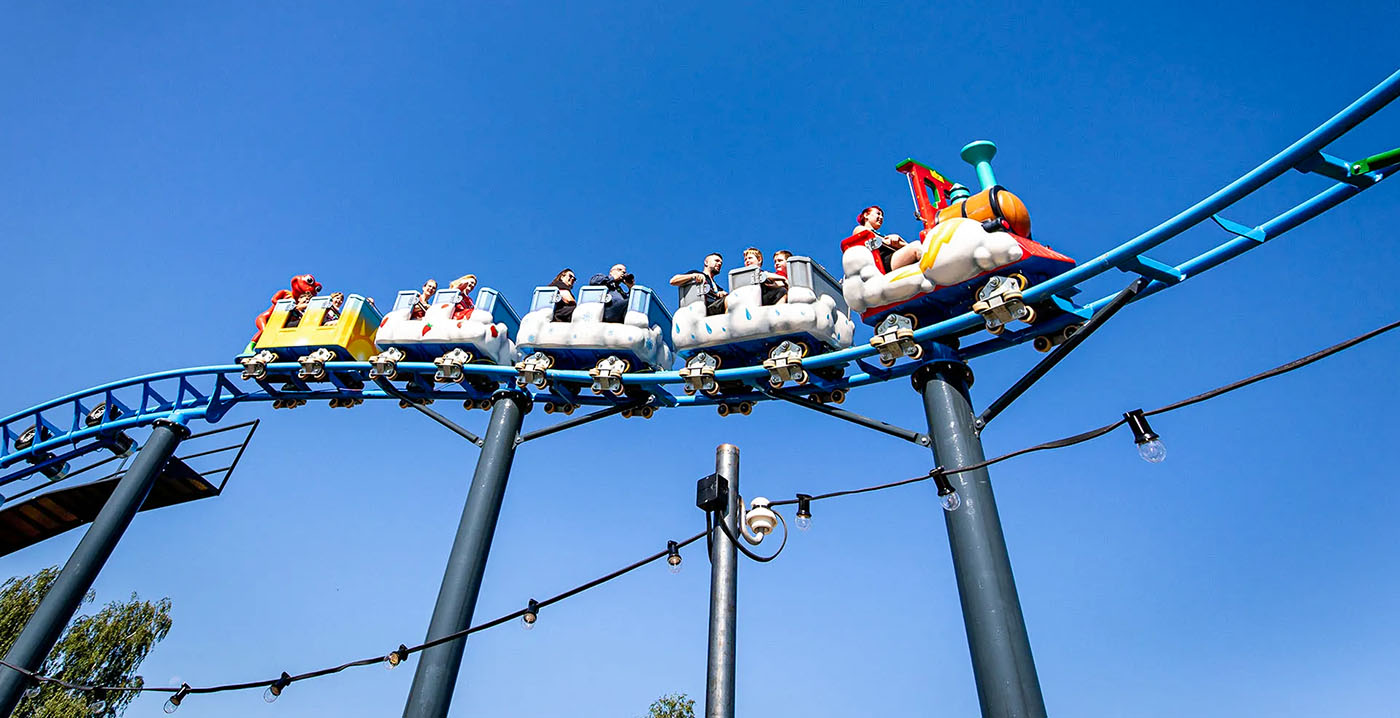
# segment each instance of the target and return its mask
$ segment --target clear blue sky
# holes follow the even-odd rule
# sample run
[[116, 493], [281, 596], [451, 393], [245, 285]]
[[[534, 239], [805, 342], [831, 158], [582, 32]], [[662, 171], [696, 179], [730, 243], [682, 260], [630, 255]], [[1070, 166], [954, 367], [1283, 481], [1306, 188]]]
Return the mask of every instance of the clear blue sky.
[[[956, 3], [874, 8], [635, 3], [631, 7], [310, 3], [58, 5], [0, 4], [0, 263], [11, 337], [0, 359], [0, 414], [108, 380], [169, 368], [227, 362], [244, 344], [269, 295], [296, 273], [313, 272], [330, 288], [389, 298], [395, 290], [472, 271], [519, 306], [563, 265], [587, 274], [624, 260], [649, 285], [696, 264], [706, 251], [785, 247], [839, 266], [838, 243], [865, 204], [883, 204], [892, 231], [915, 231], [899, 161], [909, 155], [971, 184], [957, 151], [973, 138], [998, 142], [998, 178], [1028, 201], [1039, 239], [1082, 260], [1131, 237], [1255, 166], [1394, 71], [1395, 3], [1079, 3], [1063, 8]], [[1078, 448], [1017, 459], [992, 472], [1044, 692], [1052, 714], [1081, 716], [1383, 715], [1393, 711], [1400, 579], [1394, 364], [1400, 337], [1386, 337], [1316, 366], [1155, 421], [1171, 452], [1163, 465], [1140, 462], [1125, 431]], [[142, 668], [151, 683], [210, 683], [294, 673], [422, 640], [477, 451], [421, 417], [383, 402], [349, 411], [239, 409], [229, 420], [262, 417], [265, 423], [223, 498], [140, 515], [97, 583], [98, 599], [171, 596], [175, 628]], [[813, 528], [770, 565], [741, 565], [738, 707], [740, 715], [976, 715], [977, 705], [942, 519], [927, 486], [818, 504]], [[793, 408], [763, 405], [748, 419], [721, 419], [708, 409], [605, 422], [524, 446], [518, 455], [476, 617], [488, 619], [618, 567], [702, 527], [693, 487], [725, 440], [741, 446], [744, 494], [787, 497], [917, 475], [932, 466], [928, 452]], [[1400, 187], [1387, 183], [1266, 247], [1125, 312], [990, 427], [989, 455], [1080, 430], [1261, 370], [1393, 319]], [[704, 696], [708, 567], [693, 548], [679, 577], [656, 565], [549, 609], [529, 634], [510, 624], [471, 638], [452, 711], [456, 716], [635, 716], [664, 691]], [[273, 707], [252, 693], [191, 698], [181, 716], [397, 716], [413, 666], [389, 672], [373, 666], [294, 687]], [[920, 427], [920, 403], [904, 381], [864, 390], [848, 404], [898, 424]], [[1229, 215], [1251, 224], [1322, 189], [1320, 179], [1295, 174]], [[974, 400], [983, 405], [1039, 357], [1028, 348], [978, 361]], [[1400, 145], [1400, 108], [1390, 108], [1331, 152], [1356, 158]], [[76, 532], [3, 559], [4, 576], [65, 561]], [[1176, 262], [1219, 236], [1201, 229], [1159, 255]], [[163, 698], [140, 698], [130, 714], [155, 715]], [[1094, 286], [1102, 294], [1127, 281], [1115, 275]]]

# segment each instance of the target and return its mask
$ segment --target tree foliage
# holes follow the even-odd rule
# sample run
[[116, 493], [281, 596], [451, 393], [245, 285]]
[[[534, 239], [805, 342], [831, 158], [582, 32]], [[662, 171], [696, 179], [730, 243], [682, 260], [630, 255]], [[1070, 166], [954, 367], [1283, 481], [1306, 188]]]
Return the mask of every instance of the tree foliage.
[[682, 693], [664, 695], [653, 702], [650, 707], [646, 718], [695, 718], [695, 701]]
[[[134, 592], [128, 601], [108, 603], [94, 614], [76, 616], [40, 668], [40, 673], [78, 684], [141, 687], [142, 679], [134, 673], [156, 643], [165, 638], [172, 626], [170, 598], [153, 602], [140, 600]], [[108, 718], [120, 715], [136, 694], [124, 692], [98, 696], [47, 685], [37, 697], [25, 697], [12, 715], [16, 718], [66, 718], [77, 716]], [[51, 567], [29, 576], [9, 578], [0, 587], [0, 655], [6, 654], [58, 575], [58, 567]], [[83, 606], [93, 603], [96, 595], [90, 592], [84, 599]]]

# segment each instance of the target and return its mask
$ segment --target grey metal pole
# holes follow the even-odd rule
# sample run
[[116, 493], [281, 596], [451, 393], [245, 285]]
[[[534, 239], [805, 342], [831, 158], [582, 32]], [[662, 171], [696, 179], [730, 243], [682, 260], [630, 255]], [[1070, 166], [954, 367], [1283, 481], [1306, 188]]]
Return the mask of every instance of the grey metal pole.
[[[737, 548], [726, 533], [717, 524], [711, 531], [711, 584], [707, 679], [705, 713], [706, 718], [735, 718], [735, 647], [737, 608]], [[716, 472], [727, 484], [725, 516], [716, 517], [730, 529], [729, 533], [737, 537], [740, 531], [739, 522], [741, 511], [739, 493], [739, 449], [731, 444], [721, 444], [716, 451]]]
[[[988, 471], [982, 469], [947, 475], [961, 499], [961, 508], [944, 514], [982, 715], [986, 718], [1044, 718], [1046, 712]], [[920, 368], [913, 376], [914, 387], [922, 392], [935, 460], [944, 467], [958, 467], [984, 460], [981, 441], [974, 429], [974, 416], [967, 390], [973, 378], [965, 363], [940, 359]]]
[[[5, 662], [33, 671], [38, 669], [58, 640], [118, 542], [146, 499], [157, 477], [180, 443], [191, 432], [184, 425], [168, 420], [157, 420], [152, 433], [102, 508], [6, 656]], [[0, 669], [0, 716], [11, 716], [30, 680], [15, 670]]]
[[[529, 396], [513, 389], [498, 391], [493, 397], [492, 413], [427, 634], [427, 640], [458, 632], [470, 626], [502, 503], [522, 421], [531, 406]], [[421, 653], [403, 715], [407, 718], [445, 718], [450, 706], [465, 646], [464, 638], [428, 648]]]

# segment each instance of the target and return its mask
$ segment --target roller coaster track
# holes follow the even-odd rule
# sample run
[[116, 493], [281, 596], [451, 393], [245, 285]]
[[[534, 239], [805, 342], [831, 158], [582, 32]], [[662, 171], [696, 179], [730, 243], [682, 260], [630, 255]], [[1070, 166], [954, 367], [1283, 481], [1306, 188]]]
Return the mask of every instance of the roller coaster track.
[[[1051, 280], [1032, 287], [1024, 294], [1027, 303], [1051, 302], [1064, 312], [1030, 327], [960, 348], [956, 356], [967, 359], [983, 356], [1088, 319], [1107, 305], [1113, 293], [1079, 306], [1070, 300], [1084, 282], [1114, 270], [1150, 279], [1134, 301], [1175, 286], [1263, 244], [1320, 215], [1399, 171], [1400, 164], [1371, 171], [1363, 162], [1354, 167], [1322, 150], [1400, 95], [1399, 70], [1329, 120], [1253, 170], [1161, 224]], [[518, 373], [511, 367], [479, 365], [464, 366], [467, 381], [435, 388], [431, 377], [437, 367], [428, 362], [399, 364], [399, 373], [420, 378], [413, 387], [393, 394], [369, 381], [368, 362], [334, 362], [325, 364], [332, 379], [326, 387], [290, 393], [268, 384], [242, 380], [238, 364], [172, 370], [121, 380], [50, 400], [0, 420], [0, 470], [27, 461], [32, 465], [0, 478], [0, 485], [17, 480], [48, 464], [88, 451], [106, 437], [160, 420], [217, 422], [232, 408], [241, 403], [282, 399], [396, 399], [402, 394], [418, 399], [482, 399], [490, 393], [471, 385], [470, 378], [479, 377], [490, 383], [513, 383]], [[1333, 181], [1323, 192], [1252, 228], [1220, 217], [1219, 213], [1292, 170], [1315, 174]], [[922, 362], [903, 362], [887, 369], [865, 361], [878, 353], [874, 347], [863, 345], [806, 358], [804, 368], [840, 367], [854, 370], [828, 386], [853, 388], [911, 374]], [[1210, 219], [1229, 236], [1213, 248], [1173, 267], [1148, 257], [1146, 253]], [[659, 407], [717, 404], [710, 396], [675, 396], [665, 387], [683, 384], [678, 371], [623, 374], [624, 386], [648, 393]], [[915, 341], [953, 340], [980, 333], [982, 318], [970, 312], [915, 331]], [[743, 383], [754, 388], [750, 400], [764, 400], [768, 373], [762, 366], [717, 370], [717, 381]], [[588, 385], [592, 378], [584, 371], [551, 370], [547, 373], [553, 384]], [[613, 405], [635, 398], [564, 397], [574, 403]], [[32, 427], [36, 439], [23, 449], [15, 448], [15, 440]], [[269, 364], [270, 372], [295, 372], [299, 364]], [[90, 419], [89, 412], [102, 404], [115, 409]], [[812, 389], [799, 387], [787, 391], [803, 395]], [[544, 390], [537, 397], [552, 396]]]

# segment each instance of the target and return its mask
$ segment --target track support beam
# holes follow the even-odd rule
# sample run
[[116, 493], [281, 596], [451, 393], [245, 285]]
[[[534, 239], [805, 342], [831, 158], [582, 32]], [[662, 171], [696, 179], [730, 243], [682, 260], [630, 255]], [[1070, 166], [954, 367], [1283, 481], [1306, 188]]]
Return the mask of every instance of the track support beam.
[[566, 419], [555, 424], [525, 434], [516, 439], [517, 444], [523, 443], [571, 428], [621, 413], [626, 410], [639, 408], [646, 403], [642, 401], [616, 405], [580, 416]]
[[1059, 346], [1054, 349], [985, 409], [975, 420], [974, 427], [979, 433], [986, 425], [1032, 386], [1120, 309], [1132, 300], [1150, 281], [1145, 278], [1139, 278], [1122, 290], [1101, 310]]
[[765, 395], [840, 419], [926, 447], [930, 445], [930, 438], [926, 435], [859, 414], [848, 410], [837, 408], [788, 393], [765, 391]]
[[[981, 711], [984, 718], [1045, 718], [1045, 708], [988, 471], [984, 469], [948, 474], [948, 478], [961, 497], [960, 509], [944, 513]], [[913, 376], [914, 387], [922, 393], [936, 463], [941, 466], [964, 466], [984, 461], [984, 453], [975, 429], [968, 390], [972, 372], [961, 361], [937, 360], [920, 368]]]
[[[6, 656], [5, 662], [36, 672], [58, 640], [137, 512], [145, 501], [156, 479], [182, 440], [191, 434], [188, 428], [173, 421], [163, 419], [155, 422], [152, 433], [82, 539]], [[17, 671], [4, 669], [0, 671], [0, 716], [11, 716], [30, 680]]]
[[[427, 642], [465, 629], [470, 626], [500, 511], [523, 417], [531, 408], [530, 398], [522, 392], [512, 389], [497, 392], [492, 399], [492, 413], [426, 637]], [[466, 641], [465, 637], [423, 650], [403, 714], [407, 718], [446, 718], [458, 676]]]

